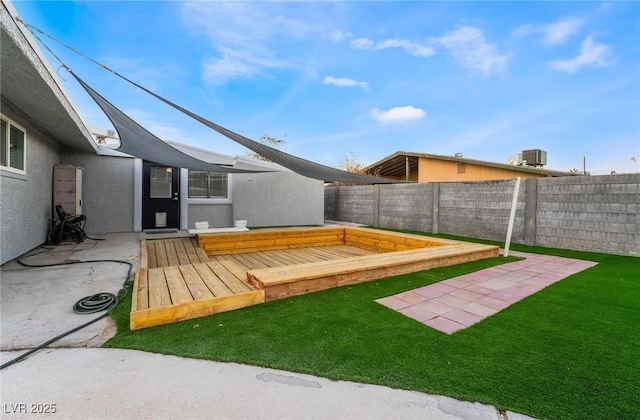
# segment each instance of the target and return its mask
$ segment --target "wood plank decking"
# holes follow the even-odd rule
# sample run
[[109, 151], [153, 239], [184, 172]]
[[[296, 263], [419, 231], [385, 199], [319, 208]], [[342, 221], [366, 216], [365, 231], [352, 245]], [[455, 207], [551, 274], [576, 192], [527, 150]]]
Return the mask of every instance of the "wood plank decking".
[[187, 238], [179, 238], [155, 240], [146, 240], [146, 246], [149, 268], [176, 266], [190, 264], [208, 262], [209, 258], [204, 249], [199, 247], [195, 237], [189, 237]]
[[498, 247], [359, 228], [332, 228], [267, 229], [233, 234], [213, 234], [192, 238], [141, 240], [141, 263], [135, 277], [130, 324], [132, 330], [200, 317], [304, 293], [447, 265], [497, 256]]
[[289, 249], [231, 254], [209, 257], [203, 248], [199, 247], [196, 238], [177, 238], [173, 239], [145, 240], [143, 245], [147, 261], [147, 268], [141, 268], [137, 276], [137, 287], [134, 294], [135, 303], [131, 315], [131, 329], [138, 329], [212, 314], [264, 302], [264, 291], [249, 283], [247, 279], [247, 271], [262, 268], [269, 268], [341, 259], [356, 256], [368, 255], [374, 252], [347, 245], [339, 245], [316, 248]]

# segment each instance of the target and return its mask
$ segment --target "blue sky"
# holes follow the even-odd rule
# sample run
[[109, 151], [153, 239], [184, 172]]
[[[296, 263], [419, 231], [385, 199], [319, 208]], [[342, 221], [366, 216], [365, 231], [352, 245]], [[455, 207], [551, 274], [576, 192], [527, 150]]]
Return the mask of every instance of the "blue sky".
[[[583, 157], [591, 174], [640, 172], [640, 2], [249, 2], [105, 1], [62, 2], [13, 1], [24, 20], [129, 78], [219, 124], [256, 140], [265, 135], [286, 139], [286, 152], [335, 167], [345, 155], [352, 154], [365, 166], [399, 150], [448, 155], [459, 152], [470, 158], [500, 162], [525, 149], [539, 148], [548, 152], [548, 168], [559, 170], [582, 169]], [[49, 39], [45, 42], [88, 84], [159, 137], [227, 154], [247, 154], [245, 150]], [[58, 70], [65, 86], [87, 124], [110, 127], [107, 119], [65, 70]]]

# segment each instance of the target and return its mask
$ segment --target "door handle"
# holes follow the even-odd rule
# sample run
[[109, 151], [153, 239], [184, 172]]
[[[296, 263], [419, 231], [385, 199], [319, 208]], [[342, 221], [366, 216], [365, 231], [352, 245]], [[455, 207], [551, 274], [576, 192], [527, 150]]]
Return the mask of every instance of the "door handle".
[[174, 201], [178, 201], [179, 199], [179, 194], [178, 192], [174, 192], [172, 200], [173, 199]]

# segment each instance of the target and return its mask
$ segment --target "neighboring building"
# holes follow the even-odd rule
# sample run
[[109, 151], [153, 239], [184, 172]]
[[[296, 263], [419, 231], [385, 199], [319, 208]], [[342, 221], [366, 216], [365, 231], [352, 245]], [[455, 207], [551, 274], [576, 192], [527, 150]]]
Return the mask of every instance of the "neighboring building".
[[[18, 20], [18, 13], [9, 1], [2, 0], [0, 8], [0, 82], [1, 90], [0, 193], [0, 265], [42, 244], [45, 240], [53, 214], [53, 169], [55, 165], [64, 164], [82, 168], [82, 213], [87, 216], [86, 231], [90, 234], [138, 231], [157, 228], [190, 229], [198, 221], [207, 221], [211, 227], [230, 227], [238, 219], [248, 220], [248, 226], [314, 225], [323, 223], [323, 181], [303, 177], [272, 163], [245, 158], [226, 156], [180, 144], [173, 143], [174, 147], [203, 161], [245, 169], [272, 171], [259, 173], [223, 174], [166, 167], [141, 160], [97, 144], [33, 37]], [[148, 195], [154, 188], [168, 195], [169, 210], [153, 208], [161, 203]], [[166, 212], [166, 218], [157, 216]]]
[[364, 168], [365, 172], [372, 175], [393, 179], [417, 182], [447, 182], [493, 180], [512, 179], [516, 177], [529, 178], [571, 176], [576, 174], [568, 172], [549, 170], [533, 166], [529, 166], [524, 162], [517, 164], [504, 164], [465, 158], [460, 154], [449, 156], [399, 151], [383, 159]]

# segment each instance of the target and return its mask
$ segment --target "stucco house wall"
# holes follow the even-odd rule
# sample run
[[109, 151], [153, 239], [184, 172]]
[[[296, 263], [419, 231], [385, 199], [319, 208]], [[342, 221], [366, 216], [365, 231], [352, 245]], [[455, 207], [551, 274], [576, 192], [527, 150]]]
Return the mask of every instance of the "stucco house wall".
[[229, 203], [230, 204], [188, 204], [188, 226], [182, 228], [187, 229], [191, 229], [195, 228], [195, 223], [204, 221], [208, 222], [211, 228], [217, 228], [233, 226], [233, 205]]
[[0, 168], [0, 263], [4, 263], [21, 255], [45, 241], [52, 213], [53, 165], [60, 162], [61, 151], [65, 146], [87, 151], [95, 151], [95, 146], [89, 133], [84, 125], [50, 65], [31, 34], [18, 23], [18, 14], [10, 1], [2, 1], [0, 5], [0, 110], [4, 117], [25, 130], [25, 164], [23, 174], [7, 169]]
[[[181, 200], [186, 200], [187, 221], [188, 225], [181, 224], [181, 229], [193, 229], [196, 222], [208, 222], [210, 227], [229, 227], [234, 225], [236, 220], [247, 220], [249, 227], [310, 225], [320, 225], [324, 223], [324, 185], [322, 181], [312, 179], [287, 171], [249, 174], [229, 174], [229, 199], [188, 199], [185, 194], [181, 194]], [[183, 170], [182, 179], [186, 179], [186, 171]]]
[[83, 213], [87, 218], [85, 230], [89, 234], [94, 234], [135, 231], [134, 221], [136, 210], [135, 201], [140, 199], [135, 196], [135, 184], [137, 180], [135, 174], [135, 158], [99, 155], [67, 149], [61, 154], [61, 161], [71, 165], [83, 168]]
[[2, 103], [2, 114], [24, 128], [27, 136], [26, 149], [26, 160], [25, 175], [17, 174], [0, 169], [0, 263], [6, 262], [19, 256], [25, 252], [38, 246], [45, 241], [48, 228], [49, 221], [52, 216], [52, 179], [53, 165], [59, 161], [59, 147], [36, 130], [26, 119], [22, 118], [12, 111], [6, 104]]
[[247, 220], [249, 227], [271, 226], [322, 225], [324, 221], [324, 182], [299, 175], [291, 172], [287, 171], [257, 174], [234, 174], [233, 191], [233, 220]]

